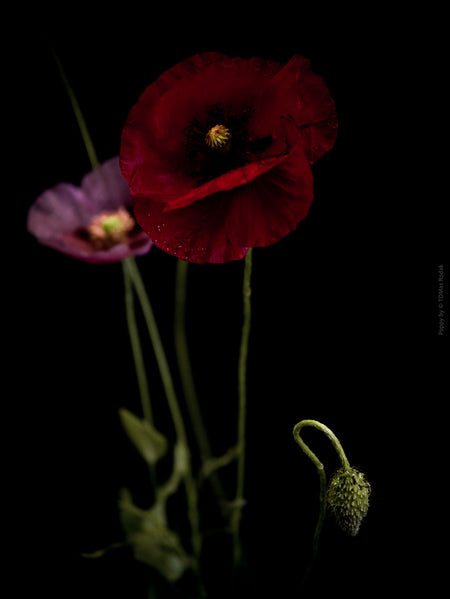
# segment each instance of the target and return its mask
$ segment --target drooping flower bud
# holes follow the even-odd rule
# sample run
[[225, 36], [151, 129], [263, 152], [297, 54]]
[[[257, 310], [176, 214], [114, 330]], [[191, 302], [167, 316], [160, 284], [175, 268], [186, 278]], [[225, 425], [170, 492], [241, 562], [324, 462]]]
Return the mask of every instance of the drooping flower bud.
[[328, 508], [334, 516], [338, 524], [343, 531], [352, 536], [356, 536], [362, 520], [367, 513], [369, 505], [369, 498], [371, 491], [371, 487], [364, 473], [353, 467], [341, 467], [334, 474], [331, 479], [327, 490], [326, 499]]

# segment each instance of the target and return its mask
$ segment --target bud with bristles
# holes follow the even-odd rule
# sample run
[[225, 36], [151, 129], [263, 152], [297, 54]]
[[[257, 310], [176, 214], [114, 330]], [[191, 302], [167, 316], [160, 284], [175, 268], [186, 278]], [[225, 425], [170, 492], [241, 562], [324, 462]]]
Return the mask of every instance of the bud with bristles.
[[356, 536], [362, 520], [367, 513], [369, 505], [369, 499], [371, 487], [364, 473], [353, 467], [342, 467], [334, 473], [331, 479], [327, 490], [326, 499], [328, 508], [334, 516], [338, 524], [342, 530], [352, 536]]

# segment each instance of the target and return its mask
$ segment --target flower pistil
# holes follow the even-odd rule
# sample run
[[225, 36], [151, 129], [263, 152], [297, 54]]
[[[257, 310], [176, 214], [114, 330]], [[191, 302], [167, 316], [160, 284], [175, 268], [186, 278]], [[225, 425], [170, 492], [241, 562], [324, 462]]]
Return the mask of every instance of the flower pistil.
[[239, 110], [233, 111], [231, 104], [226, 111], [221, 103], [206, 107], [206, 119], [202, 122], [194, 118], [184, 130], [186, 142], [187, 155], [194, 166], [193, 175], [200, 178], [196, 185], [200, 185], [226, 172], [243, 166], [249, 162], [252, 156], [256, 155], [265, 150], [272, 140], [270, 137], [262, 140], [254, 140], [249, 136], [248, 125], [255, 111], [252, 107], [245, 105]]
[[217, 124], [207, 131], [205, 138], [205, 141], [208, 146], [213, 149], [225, 151], [230, 149], [231, 141], [231, 133], [228, 128], [221, 124]]
[[129, 234], [135, 228], [136, 224], [133, 218], [126, 209], [120, 207], [118, 211], [112, 212], [107, 212], [101, 213], [95, 216], [84, 232], [90, 241], [99, 248], [103, 249], [107, 249], [113, 246], [126, 241]]

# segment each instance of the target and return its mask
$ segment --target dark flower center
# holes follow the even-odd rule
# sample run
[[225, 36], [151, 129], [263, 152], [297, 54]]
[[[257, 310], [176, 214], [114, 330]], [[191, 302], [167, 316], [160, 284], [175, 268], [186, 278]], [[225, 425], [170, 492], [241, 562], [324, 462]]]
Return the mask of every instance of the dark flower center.
[[245, 105], [239, 111], [234, 112], [231, 105], [225, 111], [220, 102], [206, 108], [206, 116], [203, 122], [194, 118], [184, 130], [186, 154], [193, 166], [192, 175], [198, 178], [196, 185], [200, 185], [229, 171], [243, 166], [252, 160], [254, 156], [266, 150], [272, 142], [272, 137], [269, 136], [258, 140], [253, 139], [248, 132], [248, 124], [254, 113], [254, 108]]

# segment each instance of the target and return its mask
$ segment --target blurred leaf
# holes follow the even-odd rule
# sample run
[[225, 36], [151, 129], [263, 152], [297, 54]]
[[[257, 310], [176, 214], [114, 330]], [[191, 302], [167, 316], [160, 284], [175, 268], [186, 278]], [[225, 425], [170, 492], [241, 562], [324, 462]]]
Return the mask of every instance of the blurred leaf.
[[160, 458], [164, 456], [167, 451], [168, 444], [166, 438], [160, 433], [146, 420], [140, 419], [127, 410], [122, 408], [119, 413], [122, 424], [126, 433], [141, 455], [149, 465], [153, 466]]
[[192, 559], [186, 554], [176, 533], [167, 528], [163, 504], [157, 504], [149, 510], [143, 510], [134, 505], [129, 491], [125, 489], [121, 493], [120, 505], [122, 522], [129, 542], [132, 546], [134, 555], [136, 559], [153, 567], [164, 577], [171, 582], [178, 580], [188, 568], [192, 567]]
[[170, 582], [178, 580], [191, 565], [191, 560], [184, 551], [179, 540], [178, 535], [166, 528], [156, 528], [150, 532], [142, 531], [132, 534], [129, 539], [132, 545], [136, 559], [153, 567]]
[[137, 531], [141, 528], [141, 524], [146, 516], [146, 511], [134, 505], [130, 491], [127, 489], [122, 489], [120, 493], [119, 502], [120, 517], [123, 529], [127, 535]]

